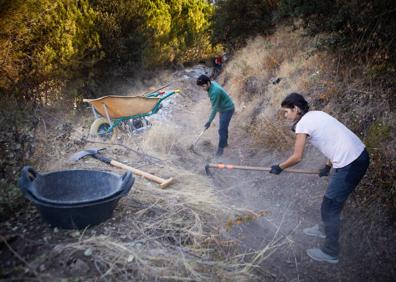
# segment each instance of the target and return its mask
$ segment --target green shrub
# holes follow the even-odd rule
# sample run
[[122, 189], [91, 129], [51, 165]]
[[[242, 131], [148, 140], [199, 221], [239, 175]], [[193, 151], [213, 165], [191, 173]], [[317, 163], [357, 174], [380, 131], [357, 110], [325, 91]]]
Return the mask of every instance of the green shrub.
[[0, 9], [0, 92], [8, 96], [13, 95], [38, 102], [47, 103], [47, 99], [42, 98], [43, 93], [54, 93], [54, 81], [57, 88], [62, 88], [68, 81], [76, 78], [91, 82], [97, 73], [111, 74], [116, 69], [129, 72], [143, 68], [155, 67], [175, 62], [197, 61], [214, 53], [216, 49], [210, 44], [210, 19], [214, 9], [207, 1], [195, 0], [135, 0], [79, 0], [75, 1], [63, 0], [1, 0]]
[[[44, 0], [36, 1], [30, 0], [24, 1], [4, 0], [1, 5], [0, 30], [0, 56], [1, 60], [0, 67], [0, 90], [7, 95], [15, 94], [31, 100], [38, 99], [40, 94], [37, 90], [41, 87], [43, 82], [57, 78], [70, 78], [78, 75], [80, 70], [90, 68], [101, 56], [97, 51], [100, 46], [98, 35], [95, 31], [94, 21], [96, 14], [90, 6], [88, 0], [69, 1], [63, 0]], [[40, 92], [50, 91], [50, 89], [40, 89]]]
[[389, 62], [396, 63], [396, 43], [394, 39], [396, 35], [396, 1], [390, 0], [368, 0], [354, 1], [342, 0], [338, 1], [326, 0], [279, 0], [279, 9], [278, 18], [301, 18], [304, 22], [305, 26], [311, 34], [316, 34], [321, 32], [325, 32], [333, 34], [333, 42], [326, 45], [327, 47], [347, 52], [350, 58], [358, 60], [365, 59], [369, 59], [370, 64], [381, 65], [385, 62]]
[[107, 62], [116, 63], [138, 68], [162, 65], [167, 63], [197, 60], [214, 52], [209, 40], [210, 36], [210, 18], [213, 12], [212, 6], [205, 1], [195, 1], [180, 0], [166, 1], [148, 0], [131, 1], [123, 0], [119, 1], [109, 0], [99, 1], [92, 1], [94, 9], [98, 11], [99, 15], [96, 20], [103, 48]]
[[382, 143], [389, 141], [391, 137], [391, 127], [383, 122], [381, 121], [377, 121], [372, 123], [368, 129], [367, 135], [364, 141], [367, 147], [372, 150], [378, 150], [379, 147], [381, 147]]
[[13, 183], [9, 183], [4, 179], [0, 179], [0, 222], [1, 222], [8, 219], [12, 214], [20, 209], [24, 203], [23, 199], [22, 194], [18, 188]]
[[244, 43], [247, 38], [260, 34], [265, 34], [269, 32], [273, 26], [272, 21], [272, 12], [275, 7], [273, 1], [251, 0], [224, 0], [222, 1], [218, 1], [213, 20], [213, 42], [217, 43], [221, 43], [229, 47], [239, 46]]

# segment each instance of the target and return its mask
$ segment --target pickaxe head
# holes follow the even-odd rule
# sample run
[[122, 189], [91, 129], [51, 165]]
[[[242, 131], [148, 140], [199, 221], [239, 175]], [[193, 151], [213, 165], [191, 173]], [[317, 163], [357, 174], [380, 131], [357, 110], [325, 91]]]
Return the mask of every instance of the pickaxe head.
[[104, 148], [90, 148], [76, 153], [74, 154], [70, 157], [70, 161], [75, 162], [86, 156], [94, 156], [100, 152], [100, 151], [106, 149]]
[[207, 176], [212, 176], [212, 175], [209, 169], [210, 168], [209, 164], [206, 164], [205, 167], [205, 172]]

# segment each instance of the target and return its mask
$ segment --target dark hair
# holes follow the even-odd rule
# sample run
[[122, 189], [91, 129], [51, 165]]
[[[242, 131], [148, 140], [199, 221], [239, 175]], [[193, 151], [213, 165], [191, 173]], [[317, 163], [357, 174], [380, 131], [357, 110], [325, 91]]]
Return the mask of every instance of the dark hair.
[[208, 84], [210, 82], [210, 78], [208, 76], [204, 75], [200, 75], [198, 78], [196, 84], [197, 82], [197, 85], [201, 86], [205, 84]]
[[295, 128], [298, 122], [304, 114], [305, 114], [309, 111], [309, 107], [308, 103], [305, 99], [301, 94], [295, 93], [294, 92], [290, 94], [281, 102], [281, 107], [286, 108], [292, 109], [296, 106], [301, 110], [300, 117], [293, 125], [291, 129], [294, 133], [295, 132]]
[[296, 106], [303, 112], [301, 112], [301, 116], [302, 116], [309, 111], [309, 107], [308, 103], [302, 95], [297, 93], [290, 93], [282, 102], [280, 107], [292, 109], [293, 108]]

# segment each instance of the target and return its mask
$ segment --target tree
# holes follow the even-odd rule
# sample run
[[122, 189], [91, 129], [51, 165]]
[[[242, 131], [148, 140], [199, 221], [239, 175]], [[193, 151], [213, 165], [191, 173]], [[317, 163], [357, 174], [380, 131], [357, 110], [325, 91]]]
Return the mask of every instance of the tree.
[[42, 82], [61, 77], [66, 78], [72, 77], [79, 69], [91, 67], [100, 57], [98, 51], [100, 46], [99, 37], [95, 30], [94, 21], [96, 14], [89, 4], [87, 0], [68, 1], [64, 0], [42, 0], [38, 1], [30, 0], [23, 1], [19, 0], [13, 1], [2, 1], [3, 8], [0, 21], [0, 56], [2, 60], [0, 64], [0, 88], [6, 94], [14, 93], [27, 97], [36, 93], [33, 89], [38, 87]]

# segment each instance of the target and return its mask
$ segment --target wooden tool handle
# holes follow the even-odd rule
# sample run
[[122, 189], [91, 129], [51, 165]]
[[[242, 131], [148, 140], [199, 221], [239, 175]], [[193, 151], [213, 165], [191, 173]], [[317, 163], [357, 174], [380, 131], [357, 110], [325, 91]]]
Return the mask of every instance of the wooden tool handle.
[[164, 189], [174, 182], [174, 178], [170, 177], [172, 178], [170, 178], [166, 180], [162, 183], [160, 185], [161, 188]]
[[[248, 166], [244, 166], [228, 164], [209, 164], [209, 167], [223, 169], [237, 169], [246, 170], [265, 171], [270, 171], [271, 169], [271, 167], [262, 167]], [[291, 168], [290, 169], [286, 169], [283, 171], [287, 172], [294, 173], [315, 174], [317, 174], [320, 172], [317, 170], [313, 170], [295, 169]]]
[[114, 160], [111, 160], [110, 164], [116, 167], [132, 171], [134, 174], [142, 176], [147, 179], [151, 180], [161, 185], [159, 186], [164, 189], [172, 183], [174, 179], [173, 178], [165, 179], [159, 177], [143, 171], [129, 166]]

